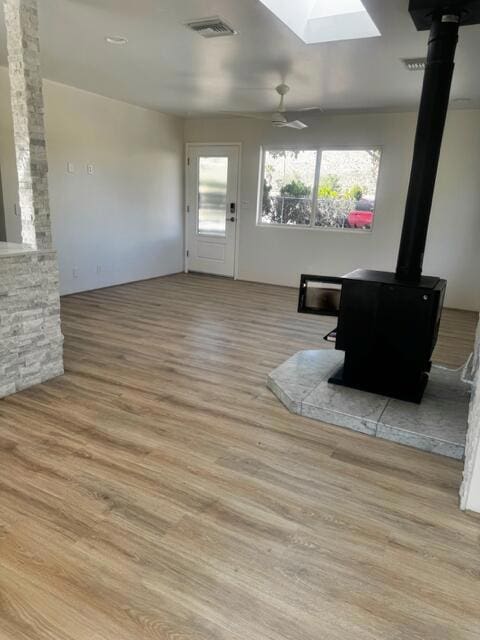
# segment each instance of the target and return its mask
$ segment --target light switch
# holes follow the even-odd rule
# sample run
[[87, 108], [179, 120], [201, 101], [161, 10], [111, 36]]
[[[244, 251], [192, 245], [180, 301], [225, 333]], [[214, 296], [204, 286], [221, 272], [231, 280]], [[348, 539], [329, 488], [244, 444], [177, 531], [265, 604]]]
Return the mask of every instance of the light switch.
[[95, 173], [95, 169], [93, 164], [88, 164], [87, 167], [87, 171], [88, 175], [93, 175]]
[[73, 162], [67, 162], [67, 172], [70, 174], [74, 174], [75, 172], [75, 167]]

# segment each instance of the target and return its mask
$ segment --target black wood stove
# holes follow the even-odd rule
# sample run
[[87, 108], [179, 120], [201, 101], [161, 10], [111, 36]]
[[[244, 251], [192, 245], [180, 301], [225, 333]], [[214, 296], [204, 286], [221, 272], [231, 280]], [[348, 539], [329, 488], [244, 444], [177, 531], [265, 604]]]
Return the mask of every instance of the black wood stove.
[[480, 0], [410, 0], [409, 11], [418, 30], [430, 29], [427, 60], [414, 149], [414, 154], [396, 273], [359, 269], [341, 278], [302, 275], [300, 288], [299, 311], [327, 315], [338, 315], [338, 328], [325, 339], [335, 340], [337, 350], [345, 351], [344, 366], [330, 379], [332, 383], [420, 403], [428, 380], [432, 354], [437, 338], [447, 281], [438, 277], [422, 276], [422, 266], [433, 196], [454, 68], [454, 60], [460, 25], [480, 24]]

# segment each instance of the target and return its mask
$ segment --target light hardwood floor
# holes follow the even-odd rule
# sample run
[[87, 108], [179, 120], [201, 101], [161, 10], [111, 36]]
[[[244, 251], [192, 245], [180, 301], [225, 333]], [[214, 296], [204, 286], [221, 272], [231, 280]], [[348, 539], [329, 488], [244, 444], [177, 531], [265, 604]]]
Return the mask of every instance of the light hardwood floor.
[[[461, 463], [290, 415], [265, 388], [266, 373], [299, 349], [327, 346], [321, 339], [334, 322], [296, 314], [296, 293], [292, 290], [207, 277], [179, 275], [70, 297], [63, 300], [66, 376], [0, 402], [0, 640], [478, 640], [480, 636], [480, 518], [457, 511]], [[446, 311], [436, 358], [452, 366], [459, 366], [472, 348], [475, 314]]]

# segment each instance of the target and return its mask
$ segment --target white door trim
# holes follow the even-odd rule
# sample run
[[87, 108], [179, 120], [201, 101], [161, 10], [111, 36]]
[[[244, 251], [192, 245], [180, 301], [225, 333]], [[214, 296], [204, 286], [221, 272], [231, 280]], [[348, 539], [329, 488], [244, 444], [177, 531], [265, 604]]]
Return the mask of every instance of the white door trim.
[[239, 241], [240, 235], [241, 216], [242, 208], [240, 199], [242, 168], [242, 142], [236, 142], [231, 143], [225, 142], [218, 143], [214, 142], [202, 143], [198, 142], [194, 143], [188, 142], [185, 145], [185, 187], [184, 192], [185, 196], [184, 209], [184, 272], [188, 274], [188, 254], [189, 249], [188, 238], [188, 211], [187, 211], [189, 196], [188, 173], [188, 159], [193, 149], [197, 148], [214, 147], [236, 147], [238, 151], [238, 168], [237, 191], [236, 197], [237, 205], [237, 219], [235, 227], [234, 260], [234, 280], [238, 279], [239, 269], [239, 253], [240, 245]]

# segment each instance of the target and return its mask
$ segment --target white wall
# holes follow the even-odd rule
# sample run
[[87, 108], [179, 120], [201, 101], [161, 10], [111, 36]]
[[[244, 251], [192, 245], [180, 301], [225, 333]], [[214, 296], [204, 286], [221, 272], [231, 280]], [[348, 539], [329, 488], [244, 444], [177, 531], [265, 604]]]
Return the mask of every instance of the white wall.
[[[312, 124], [309, 129], [300, 132], [287, 129], [274, 129], [269, 123], [245, 119], [190, 119], [185, 122], [186, 142], [243, 142], [241, 191], [239, 273], [240, 279], [297, 286], [301, 272], [328, 275], [340, 275], [359, 267], [390, 270], [395, 268], [412, 157], [416, 118], [414, 113], [397, 114], [329, 115], [305, 116]], [[383, 146], [375, 226], [371, 234], [340, 231], [285, 228], [265, 228], [256, 226], [260, 148], [261, 144], [339, 146]], [[448, 279], [447, 305], [451, 307], [478, 310], [480, 306], [480, 288], [477, 281], [480, 268], [480, 253], [478, 249], [480, 234], [480, 111], [456, 111], [449, 114], [439, 173], [424, 268], [426, 274], [439, 275]]]
[[[45, 81], [44, 86], [50, 194], [54, 243], [59, 253], [61, 288], [63, 294], [158, 276], [181, 271], [183, 266], [183, 120], [109, 99], [62, 85]], [[9, 241], [20, 241], [20, 225], [13, 212], [17, 189], [9, 98], [8, 70], [0, 67], [0, 165], [2, 169], [8, 236]], [[88, 163], [94, 164], [95, 175], [87, 175]], [[73, 162], [75, 174], [67, 173], [67, 162]]]

